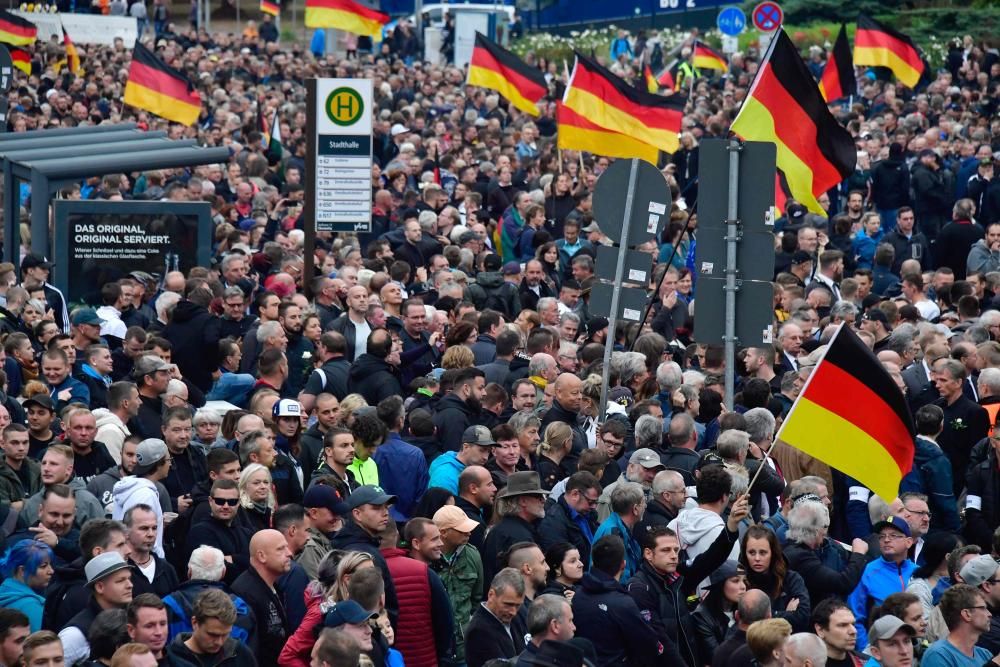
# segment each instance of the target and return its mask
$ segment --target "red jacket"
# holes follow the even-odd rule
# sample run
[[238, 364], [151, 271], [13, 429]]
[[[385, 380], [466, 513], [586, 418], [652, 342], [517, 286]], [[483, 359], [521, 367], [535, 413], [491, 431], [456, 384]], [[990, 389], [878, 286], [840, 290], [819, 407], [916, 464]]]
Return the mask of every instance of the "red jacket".
[[431, 606], [431, 590], [427, 565], [407, 556], [406, 550], [396, 548], [380, 550], [386, 561], [396, 589], [400, 612], [394, 647], [401, 652], [407, 667], [437, 667], [437, 652]]
[[323, 623], [323, 615], [321, 608], [322, 595], [316, 594], [310, 594], [311, 587], [306, 589], [304, 596], [307, 610], [301, 623], [287, 640], [280, 653], [278, 663], [279, 667], [310, 667], [311, 661], [311, 652], [316, 640], [314, 629]]

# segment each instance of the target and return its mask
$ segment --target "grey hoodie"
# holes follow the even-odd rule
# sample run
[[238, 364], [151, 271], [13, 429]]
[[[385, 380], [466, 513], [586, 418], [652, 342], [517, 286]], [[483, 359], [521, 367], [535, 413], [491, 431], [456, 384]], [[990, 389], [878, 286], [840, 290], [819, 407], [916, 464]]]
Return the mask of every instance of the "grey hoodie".
[[985, 239], [980, 239], [971, 248], [967, 258], [967, 273], [978, 273], [983, 274], [1000, 270], [1000, 251], [992, 251], [986, 244]]
[[[88, 492], [82, 479], [74, 477], [67, 483], [76, 493], [76, 506], [75, 527], [80, 528], [90, 519], [105, 517], [105, 511], [98, 499]], [[21, 513], [30, 526], [38, 520], [39, 511], [45, 489], [43, 489], [26, 500]]]

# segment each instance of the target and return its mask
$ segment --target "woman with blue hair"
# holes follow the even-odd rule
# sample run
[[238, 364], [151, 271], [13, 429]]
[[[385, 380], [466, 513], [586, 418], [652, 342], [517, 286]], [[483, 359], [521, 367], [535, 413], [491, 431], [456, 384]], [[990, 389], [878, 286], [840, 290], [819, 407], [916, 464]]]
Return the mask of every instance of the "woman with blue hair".
[[48, 585], [53, 573], [52, 561], [53, 553], [49, 546], [40, 541], [25, 539], [17, 542], [7, 550], [0, 562], [0, 573], [5, 578], [0, 587], [0, 606], [19, 610], [27, 616], [30, 622], [31, 633], [41, 630], [44, 605], [45, 600], [42, 594]]

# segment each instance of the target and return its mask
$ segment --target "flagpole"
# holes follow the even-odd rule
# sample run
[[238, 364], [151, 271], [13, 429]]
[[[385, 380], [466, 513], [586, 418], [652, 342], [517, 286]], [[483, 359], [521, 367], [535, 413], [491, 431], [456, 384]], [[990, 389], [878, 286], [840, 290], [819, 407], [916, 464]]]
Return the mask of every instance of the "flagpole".
[[824, 361], [827, 353], [843, 330], [845, 323], [843, 322], [838, 325], [836, 330], [828, 342], [827, 347], [822, 356], [814, 367], [809, 377], [806, 382], [800, 390], [796, 398], [784, 419], [780, 428], [774, 438], [775, 442], [779, 440], [788, 422], [813, 379], [816, 375], [815, 371]]

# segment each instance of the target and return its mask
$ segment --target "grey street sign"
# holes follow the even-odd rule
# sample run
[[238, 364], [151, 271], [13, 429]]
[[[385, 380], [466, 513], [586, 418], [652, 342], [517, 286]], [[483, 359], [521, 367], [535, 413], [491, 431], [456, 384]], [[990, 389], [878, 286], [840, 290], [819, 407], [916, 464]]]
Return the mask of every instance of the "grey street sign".
[[[591, 289], [589, 308], [590, 312], [605, 315], [610, 319], [618, 319], [636, 323], [640, 322], [648, 302], [647, 293], [645, 289], [633, 287], [624, 287], [616, 288], [613, 284], [595, 282]], [[612, 305], [612, 298], [616, 289], [619, 293], [618, 312], [612, 317], [611, 313]]]
[[[773, 232], [773, 214], [776, 165], [776, 148], [774, 144], [761, 142], [745, 142], [739, 156], [739, 177], [737, 213], [744, 234], [755, 232]], [[699, 249], [701, 244], [701, 232], [706, 228], [719, 228], [724, 230], [727, 217], [727, 202], [729, 194], [729, 153], [726, 140], [710, 139], [702, 142], [699, 147], [699, 195], [706, 187], [708, 196], [698, 196], [698, 209]], [[757, 259], [767, 259], [764, 255]], [[773, 250], [770, 254], [773, 261]]]
[[[752, 281], [741, 281], [736, 302], [735, 334], [741, 347], [773, 344], [773, 324], [774, 320], [773, 299], [773, 287], [770, 282]], [[702, 344], [723, 344], [725, 329], [725, 278], [698, 277], [694, 339]]]
[[[646, 241], [650, 235], [658, 235], [669, 219], [671, 200], [670, 189], [662, 173], [650, 163], [640, 160], [633, 188], [633, 203], [629, 220], [628, 245], [636, 245]], [[598, 179], [593, 198], [594, 217], [604, 233], [616, 243], [621, 243], [626, 197], [630, 189], [629, 184], [631, 160], [619, 160], [612, 164]]]

